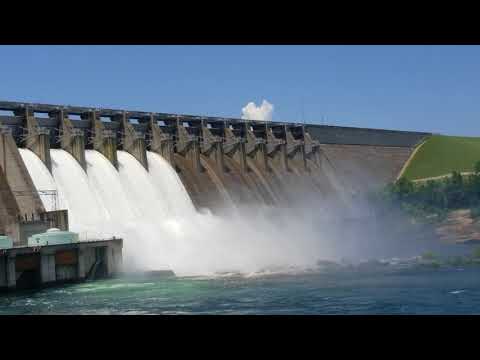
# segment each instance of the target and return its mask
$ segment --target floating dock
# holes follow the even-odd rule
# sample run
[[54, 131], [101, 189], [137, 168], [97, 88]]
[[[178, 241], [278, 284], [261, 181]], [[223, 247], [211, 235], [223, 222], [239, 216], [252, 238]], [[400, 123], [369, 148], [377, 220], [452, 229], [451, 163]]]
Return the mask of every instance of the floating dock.
[[123, 239], [112, 238], [112, 239], [88, 241], [39, 246], [18, 246], [0, 249], [0, 290], [28, 289], [41, 287], [55, 284], [112, 277], [120, 272], [122, 260]]

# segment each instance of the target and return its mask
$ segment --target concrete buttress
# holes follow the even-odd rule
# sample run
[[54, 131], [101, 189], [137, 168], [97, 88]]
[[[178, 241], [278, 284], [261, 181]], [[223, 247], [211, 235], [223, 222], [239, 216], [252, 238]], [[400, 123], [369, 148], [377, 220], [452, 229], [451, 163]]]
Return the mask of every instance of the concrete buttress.
[[95, 111], [90, 111], [87, 116], [91, 123], [91, 129], [93, 136], [92, 135], [93, 148], [101, 153], [118, 169], [117, 146], [117, 139], [116, 134], [113, 130], [106, 129], [101, 120], [97, 116]]
[[148, 172], [148, 163], [146, 153], [146, 145], [145, 134], [142, 133], [135, 130], [134, 126], [129, 122], [128, 115], [125, 111], [124, 113], [116, 117], [120, 121], [122, 134], [121, 145], [122, 149], [130, 154], [137, 159]]
[[150, 150], [162, 156], [166, 160], [174, 167], [174, 145], [172, 135], [167, 133], [162, 130], [155, 119], [152, 114], [149, 121], [150, 139]]
[[60, 133], [61, 148], [71, 154], [75, 158], [82, 168], [86, 171], [85, 146], [85, 142], [84, 131], [81, 129], [75, 128], [69, 118], [65, 115], [63, 110], [59, 110], [56, 115], [58, 118], [59, 123]]
[[40, 127], [35, 117], [33, 112], [27, 106], [22, 110], [18, 110], [14, 112], [17, 114], [22, 114], [24, 121], [24, 130], [25, 128], [24, 138], [25, 146], [36, 154], [42, 161], [46, 166], [51, 173], [50, 141], [50, 130], [46, 128]]
[[189, 133], [185, 127], [181, 123], [180, 119], [177, 117], [176, 126], [177, 134], [176, 145], [176, 152], [185, 158], [188, 162], [191, 168], [197, 173], [204, 172], [200, 162], [200, 142], [198, 136]]
[[224, 160], [223, 158], [224, 154], [223, 149], [223, 137], [213, 134], [211, 130], [208, 127], [206, 123], [202, 120], [201, 126], [202, 132], [201, 150], [203, 155], [204, 155], [211, 159], [215, 164], [217, 172], [221, 177], [225, 170]]

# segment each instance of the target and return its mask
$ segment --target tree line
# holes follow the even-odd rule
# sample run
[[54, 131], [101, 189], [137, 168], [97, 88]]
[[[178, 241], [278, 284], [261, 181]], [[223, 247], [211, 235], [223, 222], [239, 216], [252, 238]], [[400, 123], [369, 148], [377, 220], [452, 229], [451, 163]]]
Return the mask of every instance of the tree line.
[[392, 205], [400, 206], [401, 208], [417, 218], [443, 218], [450, 210], [469, 208], [472, 212], [472, 216], [476, 217], [480, 215], [480, 161], [477, 161], [474, 167], [474, 172], [470, 175], [466, 175], [462, 176], [458, 171], [452, 171], [451, 176], [440, 179], [430, 180], [423, 182], [413, 182], [405, 178], [401, 178], [397, 181], [388, 185], [377, 195]]

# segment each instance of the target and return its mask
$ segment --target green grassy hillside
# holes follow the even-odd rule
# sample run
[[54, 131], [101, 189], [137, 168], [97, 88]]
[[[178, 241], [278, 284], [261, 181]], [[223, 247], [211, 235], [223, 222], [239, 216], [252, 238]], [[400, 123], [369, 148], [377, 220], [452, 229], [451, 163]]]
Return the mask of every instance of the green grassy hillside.
[[451, 173], [453, 171], [465, 172], [472, 171], [475, 163], [480, 159], [480, 137], [462, 137], [434, 135], [427, 140], [425, 144], [418, 150], [403, 174], [403, 176], [410, 180], [439, 176]]

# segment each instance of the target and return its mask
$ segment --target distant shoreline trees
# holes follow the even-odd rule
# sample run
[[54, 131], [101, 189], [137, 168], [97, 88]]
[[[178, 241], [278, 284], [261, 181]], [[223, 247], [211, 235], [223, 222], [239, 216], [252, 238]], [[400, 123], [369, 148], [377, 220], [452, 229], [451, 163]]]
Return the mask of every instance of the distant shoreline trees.
[[474, 168], [474, 173], [469, 175], [461, 175], [458, 171], [453, 171], [450, 177], [415, 183], [405, 178], [400, 179], [394, 183], [387, 185], [379, 195], [384, 200], [393, 205], [398, 205], [404, 210], [415, 218], [425, 220], [434, 218], [440, 220], [445, 217], [449, 211], [459, 209], [470, 209], [473, 217], [480, 217], [480, 161], [476, 161]]

